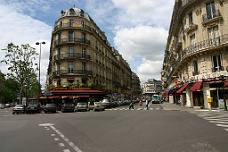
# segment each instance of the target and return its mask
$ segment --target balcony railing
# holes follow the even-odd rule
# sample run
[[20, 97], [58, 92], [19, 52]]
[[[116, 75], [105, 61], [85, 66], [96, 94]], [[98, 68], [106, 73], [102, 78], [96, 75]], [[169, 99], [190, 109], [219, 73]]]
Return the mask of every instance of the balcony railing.
[[[179, 66], [183, 59], [194, 54], [196, 54], [203, 51], [215, 48], [218, 48], [228, 44], [228, 34], [226, 34], [219, 37], [212, 39], [208, 39], [197, 43], [188, 47], [182, 51], [182, 52], [176, 61], [172, 69], [168, 75], [167, 78], [167, 82], [171, 76], [172, 76], [174, 72], [177, 67], [178, 66]], [[212, 68], [212, 72], [218, 71], [218, 69]], [[220, 70], [224, 70], [223, 66]]]
[[222, 36], [220, 36], [213, 39], [208, 39], [197, 43], [188, 47], [184, 50], [183, 50], [182, 54], [182, 58], [186, 58], [185, 57], [190, 55], [193, 54], [197, 53], [197, 52], [212, 48], [215, 48], [228, 43], [228, 34]]
[[219, 71], [217, 72], [222, 71], [224, 70], [224, 67], [222, 66], [218, 66], [220, 67], [214, 67], [212, 68], [212, 72], [216, 72]]
[[78, 42], [79, 43], [90, 44], [90, 41], [86, 39], [80, 38], [60, 38], [62, 39], [58, 39], [54, 41], [54, 44], [57, 45], [68, 43], [73, 43]]
[[83, 54], [77, 53], [67, 53], [69, 54], [65, 54], [55, 55], [54, 58], [56, 60], [64, 59], [69, 58], [84, 59], [90, 59], [90, 55]]
[[70, 74], [85, 75], [92, 75], [92, 71], [86, 70], [61, 70], [53, 72], [53, 76], [55, 76], [63, 74]]

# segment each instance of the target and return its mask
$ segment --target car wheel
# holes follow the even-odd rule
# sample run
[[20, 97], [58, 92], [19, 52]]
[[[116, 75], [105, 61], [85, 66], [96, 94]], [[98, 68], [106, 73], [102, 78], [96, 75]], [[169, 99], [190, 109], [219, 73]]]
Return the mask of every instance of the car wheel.
[[14, 112], [11, 114], [16, 114]]

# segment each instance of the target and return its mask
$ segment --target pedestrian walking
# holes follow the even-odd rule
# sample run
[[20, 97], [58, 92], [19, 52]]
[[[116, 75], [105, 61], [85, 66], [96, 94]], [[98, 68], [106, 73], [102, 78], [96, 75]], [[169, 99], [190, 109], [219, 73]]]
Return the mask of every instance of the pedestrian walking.
[[133, 103], [134, 104], [132, 100], [129, 107], [130, 110], [131, 108], [134, 109]]
[[146, 108], [148, 111], [149, 102], [147, 98], [146, 99], [145, 103], [146, 101]]
[[139, 101], [139, 105], [141, 108], [142, 104], [142, 100]]

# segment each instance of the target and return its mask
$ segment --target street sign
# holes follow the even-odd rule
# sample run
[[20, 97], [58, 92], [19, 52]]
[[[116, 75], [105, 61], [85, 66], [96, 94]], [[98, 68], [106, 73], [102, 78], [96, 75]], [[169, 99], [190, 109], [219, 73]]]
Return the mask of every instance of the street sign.
[[20, 97], [20, 93], [17, 93], [17, 97]]

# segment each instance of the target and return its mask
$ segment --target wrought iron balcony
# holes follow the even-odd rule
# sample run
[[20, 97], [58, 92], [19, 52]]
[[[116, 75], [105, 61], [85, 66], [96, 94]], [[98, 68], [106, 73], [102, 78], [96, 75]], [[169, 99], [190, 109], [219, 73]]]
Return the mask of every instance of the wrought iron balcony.
[[79, 43], [90, 44], [90, 41], [86, 39], [82, 38], [60, 38], [62, 39], [58, 39], [54, 41], [55, 46], [56, 45], [59, 45], [69, 43]]
[[77, 53], [69, 53], [65, 54], [55, 55], [54, 58], [55, 60], [66, 59], [68, 58], [73, 59], [71, 58], [78, 59], [90, 59], [90, 55], [83, 54]]
[[54, 72], [53, 71], [53, 76], [64, 75], [70, 74], [73, 75], [71, 74], [80, 75], [92, 75], [92, 71], [86, 70], [59, 70]]
[[222, 66], [218, 66], [220, 67], [214, 67], [212, 68], [212, 72], [217, 72], [225, 70], [224, 69], [224, 67]]

